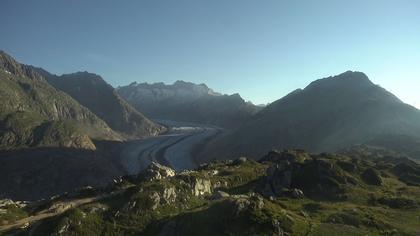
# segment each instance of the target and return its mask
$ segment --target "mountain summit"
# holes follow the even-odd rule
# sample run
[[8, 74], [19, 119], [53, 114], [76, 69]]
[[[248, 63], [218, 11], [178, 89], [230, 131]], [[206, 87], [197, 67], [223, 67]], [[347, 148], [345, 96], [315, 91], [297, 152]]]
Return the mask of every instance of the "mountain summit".
[[389, 138], [398, 139], [403, 136], [415, 139], [420, 138], [420, 111], [409, 105], [405, 104], [394, 95], [370, 81], [366, 75], [360, 72], [353, 72], [349, 71], [339, 75], [314, 81], [303, 90], [297, 90], [269, 105], [233, 133], [219, 140], [214, 148], [221, 146], [226, 146], [230, 149], [226, 155], [237, 155], [246, 153], [257, 156], [270, 149], [297, 148], [307, 149], [315, 152], [332, 151], [358, 144], [376, 143], [374, 145], [384, 145], [381, 141], [386, 135], [389, 144]]

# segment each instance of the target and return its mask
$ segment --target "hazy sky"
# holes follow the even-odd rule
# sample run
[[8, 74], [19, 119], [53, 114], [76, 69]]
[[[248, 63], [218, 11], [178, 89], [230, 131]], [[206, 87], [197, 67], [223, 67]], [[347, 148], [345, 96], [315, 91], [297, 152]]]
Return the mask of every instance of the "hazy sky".
[[128, 84], [133, 81], [144, 82], [161, 82], [171, 83], [177, 80], [183, 80], [206, 84], [215, 90], [225, 93], [239, 93], [246, 99], [258, 104], [274, 101], [295, 89], [304, 87], [313, 80], [349, 70], [363, 71], [376, 83], [394, 93], [406, 102], [420, 107], [420, 0], [355, 0], [349, 1], [329, 0], [286, 1], [244, 0], [152, 0], [148, 1], [134, 0], [115, 1], [93, 0], [0, 0], [0, 20], [1, 24], [0, 47], [22, 62], [39, 66], [58, 74], [85, 70], [102, 75], [108, 82], [115, 86]]

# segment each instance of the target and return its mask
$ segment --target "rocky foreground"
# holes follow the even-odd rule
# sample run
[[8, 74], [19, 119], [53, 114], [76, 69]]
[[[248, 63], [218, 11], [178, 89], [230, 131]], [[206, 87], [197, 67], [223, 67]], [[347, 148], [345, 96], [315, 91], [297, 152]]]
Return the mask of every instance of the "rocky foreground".
[[[280, 152], [271, 151], [258, 162], [243, 157], [233, 161], [220, 161], [203, 165], [195, 171], [177, 173], [170, 168], [154, 163], [140, 175], [124, 177], [115, 181], [113, 186], [103, 189], [84, 188], [77, 193], [64, 195], [37, 204], [31, 203], [19, 204], [4, 200], [0, 212], [0, 230], [11, 235], [207, 235], [420, 235], [420, 165], [408, 159], [391, 157], [327, 154], [314, 155], [298, 150]], [[51, 214], [33, 221], [27, 220], [29, 216], [37, 216]], [[6, 227], [18, 222], [14, 229]]]

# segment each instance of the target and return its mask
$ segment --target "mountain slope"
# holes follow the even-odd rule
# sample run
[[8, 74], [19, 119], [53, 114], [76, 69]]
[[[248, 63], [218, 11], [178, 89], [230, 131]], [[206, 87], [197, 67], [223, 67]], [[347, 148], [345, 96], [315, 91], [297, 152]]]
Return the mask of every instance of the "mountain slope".
[[162, 83], [149, 84], [145, 83], [133, 83], [129, 85], [118, 88], [118, 93], [132, 105], [143, 112], [146, 116], [161, 119], [202, 123], [212, 124], [227, 127], [235, 127], [246, 120], [258, 111], [260, 108], [244, 101], [238, 94], [230, 95], [222, 95], [215, 92], [203, 84], [195, 84], [182, 81], [178, 81], [171, 85], [166, 85]]
[[[4, 207], [5, 215], [0, 223], [0, 233], [22, 235], [204, 235], [312, 235], [316, 236], [333, 235], [420, 235], [420, 228], [418, 222], [420, 215], [420, 165], [405, 158], [368, 156], [349, 153], [345, 155], [335, 154], [324, 154], [314, 155], [301, 150], [290, 150], [282, 152], [270, 152], [258, 162], [243, 157], [233, 161], [220, 161], [203, 165], [196, 170], [176, 174], [172, 169], [155, 163], [139, 175], [121, 178], [118, 183], [105, 189], [87, 189], [74, 193], [60, 196], [40, 204], [30, 204], [26, 207]], [[33, 219], [27, 227], [22, 227], [29, 219]], [[51, 213], [48, 220], [45, 213]]]
[[[297, 90], [283, 98], [271, 104], [260, 112], [250, 121], [231, 134], [217, 141], [209, 149], [217, 149], [218, 147], [227, 146], [229, 150], [226, 155], [248, 154], [256, 157], [268, 149], [301, 148], [317, 152], [338, 150], [356, 144], [372, 143], [387, 146], [383, 137], [394, 137], [396, 141], [401, 135], [413, 139], [418, 139], [420, 135], [420, 111], [404, 103], [384, 89], [374, 84], [363, 73], [350, 71], [339, 75], [315, 81], [303, 90]], [[216, 156], [205, 158], [216, 158]], [[389, 138], [385, 141], [390, 142]]]
[[20, 64], [4, 52], [0, 51], [0, 149], [11, 149], [19, 147], [49, 146], [54, 147], [68, 147], [94, 149], [95, 147], [90, 139], [115, 140], [119, 140], [120, 136], [110, 129], [107, 124], [100, 119], [65, 93], [58, 91], [46, 82], [40, 74], [35, 71], [32, 67]]
[[112, 129], [121, 133], [124, 137], [131, 138], [138, 138], [151, 136], [155, 136], [165, 129], [161, 126], [155, 124], [132, 107], [118, 95], [114, 88], [108, 84], [98, 75], [86, 72], [81, 72], [59, 76], [52, 75], [44, 71], [42, 73], [50, 84], [56, 88], [68, 94], [81, 104], [86, 107], [95, 114], [106, 122]]

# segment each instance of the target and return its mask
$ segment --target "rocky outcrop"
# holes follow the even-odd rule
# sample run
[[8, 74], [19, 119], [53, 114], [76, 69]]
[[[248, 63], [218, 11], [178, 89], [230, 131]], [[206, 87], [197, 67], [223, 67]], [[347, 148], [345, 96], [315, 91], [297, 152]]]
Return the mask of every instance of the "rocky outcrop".
[[208, 194], [211, 194], [213, 191], [213, 187], [212, 183], [209, 179], [187, 174], [182, 174], [178, 176], [176, 176], [180, 179], [186, 184], [191, 191], [192, 195], [196, 196], [200, 196]]
[[164, 205], [170, 204], [175, 202], [177, 198], [177, 195], [175, 187], [171, 186], [172, 187], [164, 188], [163, 191], [157, 192], [159, 191], [152, 192], [149, 196], [152, 202], [151, 210], [156, 210], [159, 206]]
[[152, 162], [144, 172], [143, 174], [146, 179], [150, 181], [155, 180], [159, 180], [164, 178], [171, 177], [175, 176], [175, 171], [172, 169], [155, 162]]
[[300, 158], [303, 153], [293, 155], [289, 151], [286, 156], [285, 153], [271, 152], [261, 161], [270, 164], [266, 172], [266, 176], [261, 191], [265, 196], [288, 196], [296, 198], [302, 198], [307, 194], [310, 196], [323, 196], [329, 198], [335, 198], [340, 197], [343, 190], [341, 186], [352, 181], [351, 177], [346, 175], [340, 167], [336, 166], [335, 162], [329, 159], [327, 155], [313, 156], [305, 154], [305, 158]]
[[196, 178], [198, 179], [194, 179], [192, 183], [192, 192], [194, 196], [199, 196], [212, 193], [212, 188], [211, 181], [206, 179], [200, 179]]

